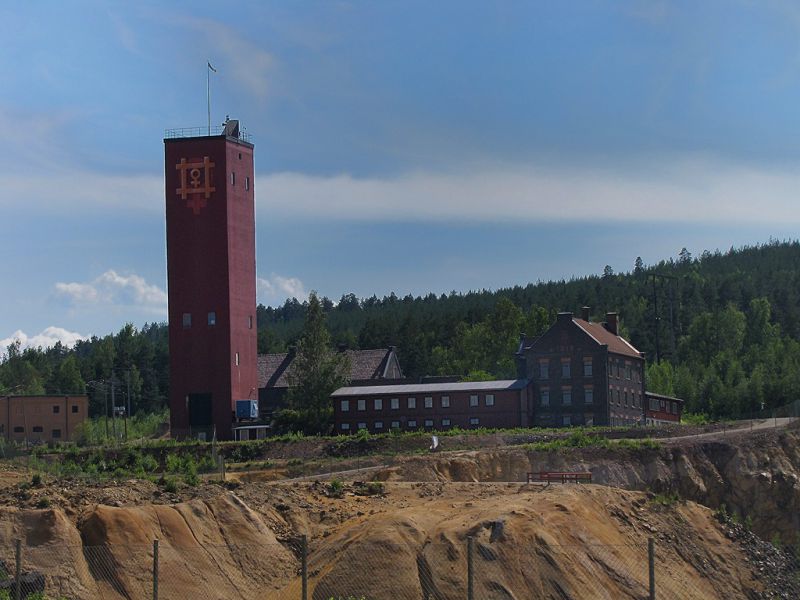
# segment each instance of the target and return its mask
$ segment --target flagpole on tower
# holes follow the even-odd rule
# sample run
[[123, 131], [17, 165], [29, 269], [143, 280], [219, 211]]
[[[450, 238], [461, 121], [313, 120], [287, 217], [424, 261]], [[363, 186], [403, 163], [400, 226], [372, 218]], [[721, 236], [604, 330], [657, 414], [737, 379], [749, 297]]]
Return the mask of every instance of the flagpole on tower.
[[218, 71], [211, 65], [210, 61], [207, 61], [207, 105], [208, 127], [208, 136], [212, 135], [211, 134], [211, 112], [210, 79], [210, 74], [212, 71], [216, 73]]

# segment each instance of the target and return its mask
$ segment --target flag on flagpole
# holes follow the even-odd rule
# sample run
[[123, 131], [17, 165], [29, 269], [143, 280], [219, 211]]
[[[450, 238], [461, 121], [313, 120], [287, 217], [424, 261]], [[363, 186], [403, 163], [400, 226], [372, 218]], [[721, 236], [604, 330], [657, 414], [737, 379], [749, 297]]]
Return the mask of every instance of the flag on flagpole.
[[217, 68], [216, 70], [211, 64], [210, 61], [207, 61], [207, 67], [212, 71], [216, 73], [217, 72]]

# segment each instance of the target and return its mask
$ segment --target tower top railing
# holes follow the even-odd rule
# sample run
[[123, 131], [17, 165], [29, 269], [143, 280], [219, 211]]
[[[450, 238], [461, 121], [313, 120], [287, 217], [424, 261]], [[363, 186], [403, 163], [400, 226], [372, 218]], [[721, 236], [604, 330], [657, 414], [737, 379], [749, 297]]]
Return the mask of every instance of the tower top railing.
[[[200, 137], [218, 136], [226, 134], [226, 125], [216, 125], [218, 126], [207, 127], [173, 128], [165, 129], [164, 138], [169, 139], [189, 138]], [[238, 135], [226, 136], [248, 143], [252, 143], [252, 136], [245, 131], [239, 130]]]

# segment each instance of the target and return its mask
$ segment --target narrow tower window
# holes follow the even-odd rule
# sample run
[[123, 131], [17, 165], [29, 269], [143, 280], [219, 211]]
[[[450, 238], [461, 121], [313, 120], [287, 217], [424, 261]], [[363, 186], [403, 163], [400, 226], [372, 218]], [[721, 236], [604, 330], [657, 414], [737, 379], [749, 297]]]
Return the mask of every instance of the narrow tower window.
[[208, 315], [207, 322], [209, 326], [213, 326], [216, 325], [216, 312], [212, 311], [208, 313]]

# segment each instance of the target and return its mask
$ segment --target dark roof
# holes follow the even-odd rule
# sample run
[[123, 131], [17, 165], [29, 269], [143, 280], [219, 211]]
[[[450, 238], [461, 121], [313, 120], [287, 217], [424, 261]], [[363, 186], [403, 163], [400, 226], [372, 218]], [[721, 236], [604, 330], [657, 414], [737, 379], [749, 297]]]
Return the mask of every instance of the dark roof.
[[[381, 379], [385, 377], [387, 367], [394, 354], [394, 347], [380, 349], [352, 350], [344, 351], [350, 362], [349, 380], [366, 380]], [[272, 387], [280, 388], [289, 386], [287, 378], [290, 366], [294, 358], [294, 353], [282, 353], [278, 354], [258, 354], [258, 366], [259, 388]]]
[[289, 353], [280, 353], [276, 354], [259, 354], [257, 358], [258, 378], [258, 388], [273, 387], [288, 387], [286, 380], [286, 372], [291, 361], [287, 359]]
[[413, 384], [357, 386], [342, 387], [332, 393], [334, 397], [347, 396], [378, 395], [397, 394], [395, 395], [476, 391], [501, 391], [522, 389], [528, 385], [529, 379], [517, 379], [515, 380], [503, 380], [471, 382]]
[[678, 398], [665, 395], [647, 391], [645, 393], [645, 397], [650, 397], [660, 399], [668, 400], [681, 403], [685, 403], [685, 400]]
[[634, 357], [638, 358], [642, 358], [642, 354], [626, 340], [620, 336], [614, 334], [609, 331], [600, 323], [591, 322], [577, 318], [573, 318], [573, 322], [586, 332], [592, 338], [599, 344], [607, 345], [610, 352]]

